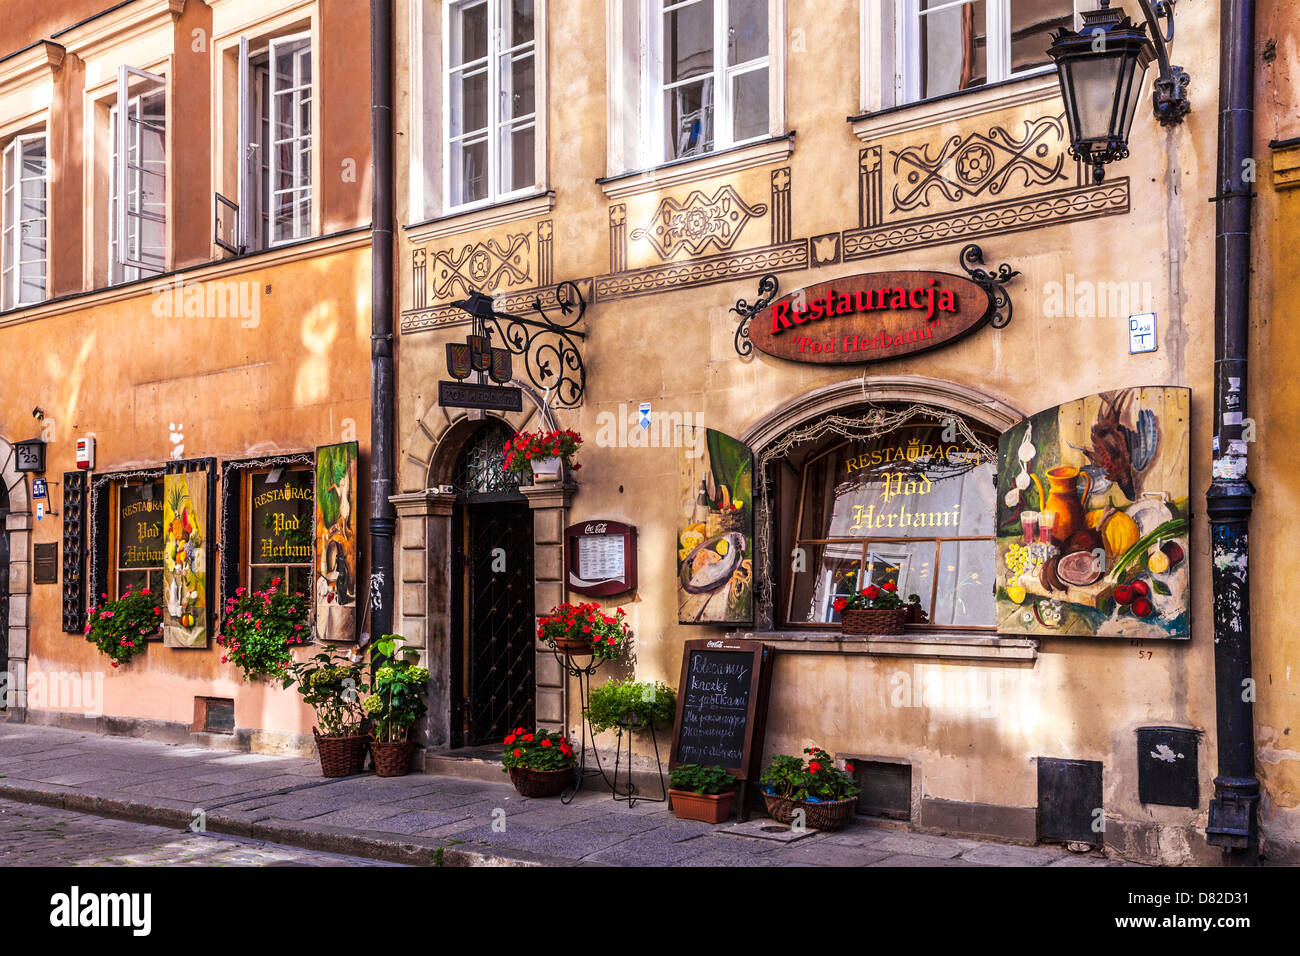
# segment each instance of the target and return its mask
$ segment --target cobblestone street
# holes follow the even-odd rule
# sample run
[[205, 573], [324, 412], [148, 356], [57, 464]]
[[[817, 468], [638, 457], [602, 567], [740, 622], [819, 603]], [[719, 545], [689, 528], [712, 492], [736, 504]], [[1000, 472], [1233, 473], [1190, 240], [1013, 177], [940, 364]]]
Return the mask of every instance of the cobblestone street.
[[181, 832], [175, 829], [112, 819], [60, 809], [0, 800], [0, 867], [47, 866], [386, 866], [391, 864], [241, 839], [224, 835]]

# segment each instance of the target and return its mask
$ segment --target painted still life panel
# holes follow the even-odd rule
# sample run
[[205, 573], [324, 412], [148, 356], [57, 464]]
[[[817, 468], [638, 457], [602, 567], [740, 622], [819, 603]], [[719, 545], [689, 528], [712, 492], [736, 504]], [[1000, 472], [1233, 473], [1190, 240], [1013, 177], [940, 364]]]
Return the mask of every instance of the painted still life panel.
[[164, 509], [163, 576], [164, 596], [163, 640], [166, 647], [200, 649], [207, 647], [207, 554], [208, 474], [204, 472], [166, 474], [163, 487]]
[[1015, 634], [1184, 639], [1190, 636], [1189, 457], [1190, 389], [1177, 387], [1132, 387], [1089, 396], [1035, 414], [1004, 433], [999, 444], [997, 616], [999, 632]]
[[751, 624], [754, 616], [753, 573], [753, 457], [746, 445], [723, 433], [710, 429], [684, 428], [679, 454], [680, 504], [677, 532], [677, 586], [680, 623]]
[[357, 474], [358, 446], [355, 441], [317, 448], [315, 465], [315, 580], [314, 585], [315, 631], [319, 640], [354, 641], [357, 635]]

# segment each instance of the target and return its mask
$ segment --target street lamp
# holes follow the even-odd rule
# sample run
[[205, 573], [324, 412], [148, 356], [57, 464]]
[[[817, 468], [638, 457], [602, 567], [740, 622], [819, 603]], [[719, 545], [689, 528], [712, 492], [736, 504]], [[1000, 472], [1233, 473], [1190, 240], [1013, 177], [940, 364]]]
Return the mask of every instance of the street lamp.
[[[1122, 9], [1111, 9], [1109, 0], [1101, 0], [1100, 9], [1083, 12], [1083, 29], [1078, 32], [1064, 28], [1055, 33], [1048, 53], [1055, 61], [1071, 138], [1070, 155], [1093, 168], [1094, 181], [1102, 182], [1105, 165], [1129, 156], [1129, 134], [1136, 114], [1146, 69], [1154, 58], [1160, 62], [1160, 75], [1153, 87], [1153, 111], [1163, 125], [1177, 125], [1190, 109], [1186, 93], [1188, 75], [1180, 68], [1169, 64], [1166, 44], [1173, 39], [1173, 0], [1158, 0], [1153, 10], [1150, 0], [1139, 0], [1146, 22], [1135, 25]], [[1160, 31], [1159, 19], [1168, 20], [1167, 34]], [[1148, 24], [1153, 30], [1150, 38], [1146, 32]]]

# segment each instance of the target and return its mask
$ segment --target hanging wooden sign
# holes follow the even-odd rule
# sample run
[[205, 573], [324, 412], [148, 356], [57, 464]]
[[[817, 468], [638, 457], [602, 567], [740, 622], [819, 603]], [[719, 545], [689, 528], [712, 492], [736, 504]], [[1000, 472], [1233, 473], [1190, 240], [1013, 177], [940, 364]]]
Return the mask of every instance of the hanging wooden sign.
[[319, 640], [351, 642], [357, 640], [357, 511], [358, 445], [355, 441], [317, 447], [315, 462], [315, 578], [314, 582], [315, 632]]

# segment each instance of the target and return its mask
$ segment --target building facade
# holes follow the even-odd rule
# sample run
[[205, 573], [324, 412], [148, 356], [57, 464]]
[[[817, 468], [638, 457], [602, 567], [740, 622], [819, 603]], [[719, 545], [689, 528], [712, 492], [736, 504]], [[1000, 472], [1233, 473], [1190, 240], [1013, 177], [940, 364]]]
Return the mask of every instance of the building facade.
[[[312, 584], [312, 467], [317, 447], [354, 442], [368, 458], [370, 282], [369, 110], [367, 24], [346, 2], [139, 1], [125, 4], [4, 5], [6, 47], [0, 57], [0, 144], [4, 150], [3, 296], [0, 341], [13, 362], [0, 401], [6, 485], [8, 715], [13, 719], [188, 740], [192, 731], [234, 732], [242, 746], [310, 750], [311, 712], [277, 684], [243, 682], [217, 642], [220, 604], [240, 587], [264, 588], [275, 577], [308, 594]], [[149, 588], [175, 625], [129, 664], [116, 669], [82, 636], [88, 609], [128, 588]], [[192, 591], [168, 594], [165, 516], [176, 479], [192, 500], [180, 516]], [[43, 471], [22, 471], [23, 451], [35, 439], [44, 455]], [[77, 466], [78, 441], [93, 439], [86, 468]]]
[[[1174, 59], [1191, 75], [1192, 112], [1177, 126], [1158, 125], [1144, 89], [1126, 158], [1099, 180], [1070, 154], [1064, 103], [1047, 50], [1053, 32], [1097, 5], [1083, 0], [935, 4], [620, 0], [580, 3], [417, 0], [398, 9], [398, 397], [399, 629], [427, 646], [432, 663], [430, 749], [483, 746], [518, 723], [580, 730], [578, 687], [533, 632], [533, 616], [572, 596], [564, 529], [612, 521], [637, 527], [638, 587], [600, 602], [626, 608], [636, 632], [635, 660], [600, 673], [678, 683], [684, 642], [701, 637], [759, 639], [777, 649], [764, 753], [797, 753], [813, 743], [855, 763], [885, 812], [921, 828], [1030, 841], [1067, 835], [1131, 859], [1177, 863], [1217, 861], [1204, 836], [1217, 747], [1209, 538], [1203, 500], [1210, 478], [1213, 395], [1215, 180], [1219, 23], [1212, 7], [1179, 10]], [[1274, 857], [1293, 856], [1300, 828], [1287, 727], [1295, 706], [1280, 591], [1256, 610], [1257, 735], [1264, 843]], [[466, 341], [474, 292], [491, 297], [495, 312], [569, 327], [567, 334], [488, 318], [492, 344], [510, 349], [522, 410], [490, 410], [439, 391], [450, 375], [447, 345]], [[535, 427], [579, 430], [582, 470], [557, 483], [514, 486], [500, 472], [503, 439]], [[835, 599], [885, 581], [917, 595], [922, 611], [899, 638], [846, 635]], [[1254, 553], [1263, 565], [1289, 561], [1268, 515], [1294, 501], [1295, 483], [1259, 445]], [[1290, 352], [1278, 341], [1253, 384], [1276, 429], [1294, 417], [1278, 378]], [[1283, 6], [1264, 5], [1258, 33], [1270, 76], [1292, 71]], [[1273, 231], [1260, 245], [1257, 286], [1292, 273]], [[1264, 141], [1294, 136], [1293, 110], [1275, 109], [1259, 129]], [[937, 314], [922, 294], [947, 288], [953, 315]], [[691, 590], [721, 565], [726, 591]], [[1285, 230], [1284, 193], [1277, 192], [1272, 230]], [[746, 323], [735, 307], [764, 304]]]

